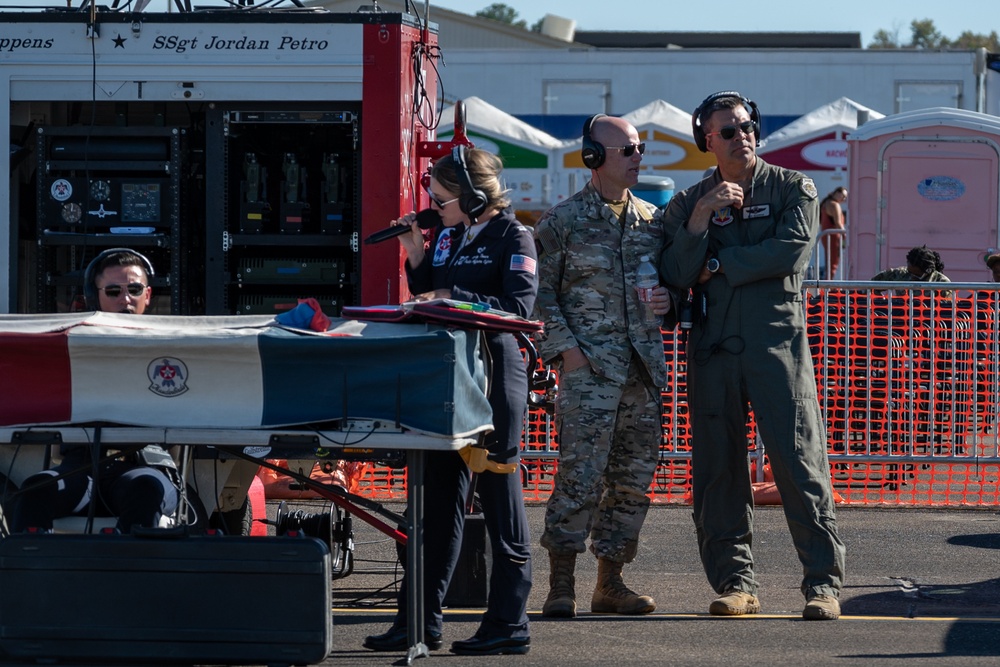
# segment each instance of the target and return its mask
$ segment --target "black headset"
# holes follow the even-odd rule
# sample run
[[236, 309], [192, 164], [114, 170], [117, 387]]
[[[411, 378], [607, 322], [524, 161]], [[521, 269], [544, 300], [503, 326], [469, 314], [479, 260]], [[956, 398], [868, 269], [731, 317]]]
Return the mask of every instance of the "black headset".
[[475, 188], [467, 165], [464, 145], [458, 144], [452, 148], [452, 157], [455, 164], [456, 177], [460, 187], [459, 206], [461, 211], [472, 219], [476, 218], [486, 210], [489, 200], [486, 194], [482, 190]]
[[692, 116], [692, 129], [695, 142], [701, 152], [707, 152], [707, 138], [700, 120], [701, 116], [716, 109], [712, 108], [718, 100], [725, 98], [738, 98], [749, 113], [752, 122], [756, 145], [760, 145], [760, 137], [761, 115], [755, 102], [745, 97], [736, 91], [729, 90], [716, 92], [708, 96], [695, 110]]
[[152, 279], [155, 274], [152, 264], [149, 259], [140, 253], [130, 248], [118, 247], [104, 250], [93, 259], [86, 268], [84, 276], [84, 293], [87, 310], [100, 310], [100, 304], [95, 280], [98, 267], [104, 259], [113, 254], [123, 253], [135, 256], [139, 259], [147, 275], [147, 279]]
[[583, 129], [581, 155], [584, 165], [590, 169], [597, 169], [604, 163], [606, 156], [606, 150], [603, 144], [594, 140], [592, 136], [592, 127], [595, 121], [606, 116], [606, 114], [600, 113], [591, 116], [585, 121]]

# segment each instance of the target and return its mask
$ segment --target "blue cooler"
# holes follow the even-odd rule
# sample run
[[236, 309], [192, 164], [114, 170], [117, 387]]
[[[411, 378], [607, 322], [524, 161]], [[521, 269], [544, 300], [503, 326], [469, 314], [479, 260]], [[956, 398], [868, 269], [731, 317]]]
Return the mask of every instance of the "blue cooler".
[[652, 175], [640, 175], [638, 184], [629, 188], [636, 196], [659, 207], [665, 206], [670, 200], [674, 194], [675, 190], [675, 185], [674, 180], [666, 176]]

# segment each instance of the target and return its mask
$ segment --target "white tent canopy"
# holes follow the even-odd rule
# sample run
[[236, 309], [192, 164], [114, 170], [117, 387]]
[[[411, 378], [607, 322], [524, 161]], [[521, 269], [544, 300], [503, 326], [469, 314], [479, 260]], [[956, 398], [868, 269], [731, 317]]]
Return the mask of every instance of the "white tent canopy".
[[764, 140], [758, 152], [762, 155], [805, 142], [835, 132], [849, 133], [857, 129], [859, 112], [865, 112], [871, 120], [884, 118], [884, 115], [846, 97], [842, 97], [811, 111], [773, 133]]
[[691, 121], [691, 114], [683, 111], [677, 107], [661, 99], [657, 99], [643, 106], [625, 114], [621, 117], [637, 128], [647, 125], [655, 125], [689, 142], [693, 141]]
[[[564, 146], [564, 142], [524, 122], [481, 99], [473, 96], [463, 100], [465, 111], [466, 132], [475, 146], [500, 156], [504, 163], [503, 178], [509, 189], [511, 198], [516, 208], [530, 210], [544, 210], [553, 204], [554, 157], [557, 151]], [[455, 105], [443, 110], [440, 124], [437, 129], [437, 137], [444, 140], [454, 135]]]
[[[563, 145], [562, 141], [528, 124], [492, 105], [478, 97], [473, 96], [463, 100], [466, 112], [466, 130], [474, 129], [487, 134], [493, 134], [525, 144], [547, 149], [554, 149]], [[444, 108], [437, 133], [451, 134], [454, 122], [454, 105]]]
[[[715, 165], [714, 156], [700, 152], [693, 140], [690, 114], [663, 100], [658, 99], [620, 116], [635, 127], [638, 132], [640, 141], [647, 145], [641, 166], [641, 173], [646, 176], [670, 178], [678, 191], [700, 180], [706, 168]], [[557, 196], [560, 200], [573, 194], [590, 178], [590, 170], [585, 168], [580, 157], [581, 139], [575, 139], [563, 145], [556, 165], [562, 172], [557, 180]]]

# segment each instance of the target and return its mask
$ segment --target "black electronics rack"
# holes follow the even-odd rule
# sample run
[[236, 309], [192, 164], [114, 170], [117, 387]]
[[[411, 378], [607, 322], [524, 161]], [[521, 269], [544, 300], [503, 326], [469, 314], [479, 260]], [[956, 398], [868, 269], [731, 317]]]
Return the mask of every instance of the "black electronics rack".
[[359, 297], [358, 237], [359, 213], [359, 104], [343, 104], [295, 109], [264, 103], [237, 108], [214, 107], [207, 112], [206, 161], [221, 168], [207, 171], [206, 314], [278, 314], [296, 305], [299, 298], [316, 298], [326, 315], [338, 316], [342, 306], [356, 304]]
[[111, 247], [130, 247], [148, 256], [157, 272], [152, 281], [158, 311], [171, 314], [188, 314], [187, 284], [181, 278], [186, 265], [184, 236], [181, 223], [182, 174], [185, 150], [185, 131], [178, 127], [46, 126], [36, 130], [36, 148], [38, 159], [36, 213], [38, 256], [36, 267], [36, 305], [40, 312], [83, 310], [83, 275], [89, 261], [100, 252]]

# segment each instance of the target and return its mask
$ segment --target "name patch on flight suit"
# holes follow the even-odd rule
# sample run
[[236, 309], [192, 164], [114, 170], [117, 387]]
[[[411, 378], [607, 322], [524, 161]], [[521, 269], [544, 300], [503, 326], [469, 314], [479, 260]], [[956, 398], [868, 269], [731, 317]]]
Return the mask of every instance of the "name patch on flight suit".
[[489, 266], [495, 263], [494, 258], [486, 252], [486, 247], [480, 246], [472, 253], [464, 253], [455, 259], [453, 265], [457, 267], [462, 266]]
[[769, 217], [770, 215], [770, 208], [769, 204], [764, 204], [762, 205], [752, 205], [744, 208], [742, 212], [743, 219], [747, 220], [751, 219]]
[[735, 219], [732, 213], [731, 207], [725, 207], [713, 212], [711, 222], [719, 226], [725, 226], [733, 222]]

